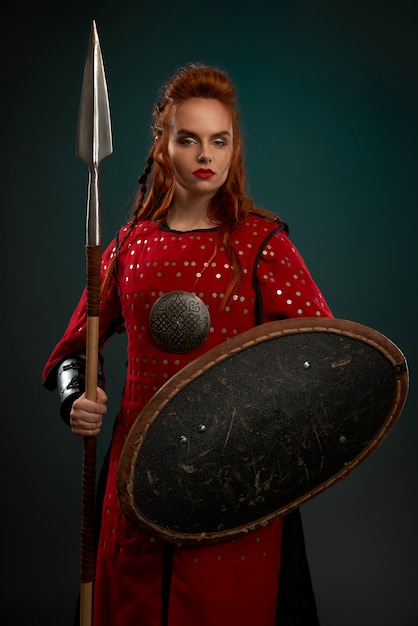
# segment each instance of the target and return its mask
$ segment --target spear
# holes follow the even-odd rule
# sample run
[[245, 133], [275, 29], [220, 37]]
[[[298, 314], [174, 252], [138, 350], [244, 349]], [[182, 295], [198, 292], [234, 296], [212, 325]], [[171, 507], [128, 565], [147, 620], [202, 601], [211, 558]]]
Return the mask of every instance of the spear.
[[[86, 227], [86, 279], [87, 301], [86, 307], [87, 323], [86, 354], [86, 397], [95, 401], [98, 377], [99, 335], [100, 289], [100, 269], [102, 249], [99, 173], [99, 167], [102, 160], [111, 154], [113, 150], [108, 95], [102, 55], [96, 25], [93, 20], [84, 72], [79, 113], [76, 146], [76, 155], [87, 163], [89, 170]], [[95, 525], [96, 507], [95, 503], [96, 481], [96, 437], [84, 437], [83, 442], [80, 563], [80, 626], [90, 626], [92, 618], [93, 583], [95, 571]]]

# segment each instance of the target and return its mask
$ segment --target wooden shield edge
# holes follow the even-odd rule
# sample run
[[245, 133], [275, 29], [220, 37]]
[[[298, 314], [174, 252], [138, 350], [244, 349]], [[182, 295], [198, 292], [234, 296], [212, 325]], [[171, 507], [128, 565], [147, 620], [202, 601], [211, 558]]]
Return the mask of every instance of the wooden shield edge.
[[[269, 322], [255, 327], [216, 346], [190, 363], [179, 371], [160, 388], [145, 406], [136, 419], [127, 437], [120, 458], [117, 474], [117, 493], [120, 505], [124, 514], [133, 524], [162, 539], [177, 546], [215, 543], [248, 533], [266, 525], [274, 519], [290, 512], [345, 478], [381, 444], [395, 424], [405, 404], [409, 385], [409, 376], [406, 358], [399, 348], [388, 338], [378, 331], [354, 321], [335, 318], [293, 318]], [[179, 391], [215, 365], [239, 352], [262, 342], [285, 335], [310, 332], [321, 332], [339, 334], [367, 343], [383, 354], [393, 366], [396, 377], [396, 390], [391, 410], [376, 436], [353, 461], [349, 462], [336, 474], [302, 496], [268, 515], [253, 522], [227, 531], [196, 534], [175, 532], [159, 525], [144, 516], [135, 503], [133, 496], [133, 487], [136, 462], [149, 428], [164, 408]]]

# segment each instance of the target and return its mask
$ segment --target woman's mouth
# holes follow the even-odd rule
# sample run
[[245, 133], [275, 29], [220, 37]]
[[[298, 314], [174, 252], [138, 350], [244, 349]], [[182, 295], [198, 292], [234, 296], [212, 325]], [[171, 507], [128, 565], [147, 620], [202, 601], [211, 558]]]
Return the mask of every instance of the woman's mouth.
[[216, 174], [210, 169], [205, 169], [201, 168], [193, 172], [193, 175], [198, 178], [203, 179], [208, 179], [214, 176]]

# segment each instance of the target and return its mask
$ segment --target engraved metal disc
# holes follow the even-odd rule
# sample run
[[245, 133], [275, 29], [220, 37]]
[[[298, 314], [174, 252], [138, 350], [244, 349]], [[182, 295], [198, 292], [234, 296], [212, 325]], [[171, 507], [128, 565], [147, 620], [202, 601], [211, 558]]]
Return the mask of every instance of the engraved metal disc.
[[207, 307], [203, 301], [193, 293], [182, 291], [174, 291], [163, 295], [155, 302], [152, 308], [149, 321], [151, 333], [157, 344], [166, 350], [177, 353], [187, 353], [198, 347], [206, 340], [210, 325], [210, 316]]

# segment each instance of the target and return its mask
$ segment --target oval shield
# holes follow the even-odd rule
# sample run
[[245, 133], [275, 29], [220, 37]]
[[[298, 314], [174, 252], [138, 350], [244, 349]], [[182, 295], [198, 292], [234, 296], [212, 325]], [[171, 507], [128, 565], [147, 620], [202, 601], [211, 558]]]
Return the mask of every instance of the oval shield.
[[133, 523], [170, 542], [180, 545], [221, 541], [257, 528], [299, 506], [347, 476], [383, 441], [401, 413], [408, 392], [408, 371], [405, 357], [395, 344], [377, 331], [357, 323], [339, 319], [304, 318], [271, 322], [252, 329], [214, 348], [182, 369], [157, 392], [137, 418], [126, 441], [118, 469], [117, 489], [122, 511]]

